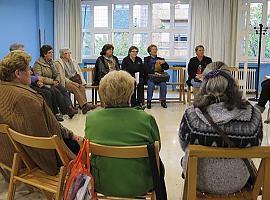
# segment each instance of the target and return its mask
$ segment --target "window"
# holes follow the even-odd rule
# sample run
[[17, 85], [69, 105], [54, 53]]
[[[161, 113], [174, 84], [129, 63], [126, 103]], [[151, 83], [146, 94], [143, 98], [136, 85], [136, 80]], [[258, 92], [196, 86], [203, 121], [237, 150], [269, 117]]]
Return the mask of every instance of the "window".
[[139, 51], [139, 56], [144, 56], [148, 54], [147, 49], [148, 45], [147, 47], [148, 39], [148, 34], [146, 33], [136, 33], [138, 34], [134, 34], [133, 37], [133, 44], [138, 47]]
[[101, 51], [104, 44], [108, 43], [109, 39], [108, 41], [108, 34], [95, 34], [94, 37], [95, 38], [94, 43], [94, 53], [95, 55], [99, 55]]
[[108, 6], [94, 6], [94, 27], [108, 27]]
[[[245, 56], [248, 56], [248, 61], [256, 61], [258, 56], [259, 38], [259, 34], [257, 34], [255, 28], [259, 28], [259, 24], [263, 24], [263, 30], [265, 27], [270, 25], [270, 1], [262, 0], [252, 1], [246, 0], [242, 0], [238, 10], [240, 14], [239, 17], [238, 39], [239, 37], [238, 44], [238, 49], [237, 53], [238, 53], [237, 59], [240, 61], [245, 59]], [[265, 35], [262, 35], [262, 39], [261, 58], [262, 61], [269, 61], [270, 55], [270, 39], [269, 30], [268, 30]]]
[[152, 15], [152, 27], [155, 29], [169, 29], [170, 27], [170, 3], [155, 3], [153, 4]]
[[174, 26], [177, 27], [179, 27], [186, 26], [188, 22], [189, 6], [189, 4], [176, 4], [175, 7], [175, 22]]
[[114, 46], [114, 54], [118, 56], [123, 57], [127, 56], [129, 47], [129, 37], [128, 39], [129, 34], [126, 32], [115, 32], [114, 34], [114, 38], [113, 42]]
[[113, 28], [116, 29], [128, 29], [129, 27], [129, 5], [127, 4], [115, 4], [113, 7]]
[[133, 8], [133, 27], [139, 27], [137, 28], [147, 27], [148, 25], [148, 5], [134, 5]]
[[181, 2], [170, 0], [163, 2], [152, 0], [154, 1], [138, 1], [126, 0], [104, 1], [95, 0], [91, 1], [82, 1], [81, 9], [82, 15], [82, 58], [96, 59], [100, 52], [104, 44], [109, 43], [115, 45], [114, 54], [121, 59], [126, 56], [127, 56], [129, 47], [133, 45], [138, 47], [140, 57], [148, 56], [147, 47], [151, 44], [157, 45], [158, 49], [158, 55], [168, 60], [172, 60], [185, 61], [188, 52], [189, 14], [189, 7], [188, 0], [181, 0]]

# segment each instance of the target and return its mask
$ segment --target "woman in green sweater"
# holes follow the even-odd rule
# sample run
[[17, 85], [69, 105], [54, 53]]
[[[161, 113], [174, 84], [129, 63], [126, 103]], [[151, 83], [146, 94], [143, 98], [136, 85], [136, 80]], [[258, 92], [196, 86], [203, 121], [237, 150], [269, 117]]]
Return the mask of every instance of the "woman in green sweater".
[[[105, 145], [122, 146], [127, 146], [144, 145], [156, 141], [160, 141], [159, 129], [153, 116], [142, 110], [135, 109], [130, 107], [130, 102], [134, 89], [134, 78], [125, 71], [113, 71], [104, 76], [100, 81], [99, 92], [101, 100], [105, 108], [91, 113], [87, 117], [86, 121], [85, 136], [87, 138], [92, 142]], [[96, 156], [91, 156], [92, 172], [95, 179], [95, 190], [105, 195], [108, 195], [124, 197], [132, 197], [144, 194], [153, 189], [153, 181], [148, 158], [132, 159], [121, 159]]]

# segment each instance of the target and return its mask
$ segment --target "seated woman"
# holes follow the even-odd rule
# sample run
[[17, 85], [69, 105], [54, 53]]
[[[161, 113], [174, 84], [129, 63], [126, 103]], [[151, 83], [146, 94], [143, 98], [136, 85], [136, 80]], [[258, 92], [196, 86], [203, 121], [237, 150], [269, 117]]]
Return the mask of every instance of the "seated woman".
[[57, 101], [58, 106], [62, 114], [68, 114], [71, 119], [76, 113], [77, 115], [78, 111], [73, 108], [71, 100], [69, 95], [66, 89], [61, 85], [60, 84], [60, 78], [58, 70], [56, 69], [54, 61], [52, 60], [53, 56], [53, 51], [51, 46], [49, 45], [43, 45], [40, 50], [40, 55], [41, 57], [35, 62], [34, 67], [34, 72], [39, 76], [43, 78], [43, 84], [48, 87], [49, 87], [54, 90]]
[[[99, 90], [101, 100], [105, 108], [88, 114], [86, 121], [85, 136], [93, 142], [105, 145], [124, 146], [144, 145], [156, 141], [160, 141], [159, 130], [154, 117], [142, 110], [135, 109], [130, 107], [130, 100], [134, 90], [134, 78], [128, 73], [124, 71], [113, 71], [104, 76], [100, 81]], [[144, 194], [153, 189], [153, 182], [149, 162], [145, 159], [120, 159], [92, 156], [91, 155], [92, 173], [95, 178], [95, 190], [105, 195], [108, 195], [124, 197], [132, 197]]]
[[[58, 135], [70, 148], [70, 149], [64, 146], [64, 148], [71, 159], [77, 154], [80, 148], [78, 144], [75, 140], [77, 137], [72, 132], [65, 128], [57, 121], [41, 95], [40, 95], [34, 90], [29, 87], [31, 80], [31, 71], [28, 63], [31, 61], [31, 56], [24, 51], [16, 50], [9, 53], [0, 63], [0, 105], [1, 103], [0, 112], [0, 124], [7, 124], [13, 129], [17, 131], [31, 136], [46, 137], [52, 136], [54, 134]], [[58, 172], [60, 164], [56, 155], [55, 151], [36, 149], [25, 147], [27, 153], [39, 167], [51, 175], [54, 175]], [[6, 156], [4, 153], [8, 151], [14, 151], [14, 148], [10, 147], [2, 151], [0, 157], [2, 158]], [[7, 157], [7, 164], [12, 160], [12, 157]], [[0, 146], [8, 146], [5, 144], [1, 144], [0, 140]], [[69, 150], [73, 150], [73, 153]]]
[[93, 85], [99, 85], [100, 80], [108, 73], [115, 70], [120, 70], [120, 65], [117, 57], [113, 55], [113, 51], [114, 49], [113, 45], [109, 44], [105, 44], [102, 48], [102, 50], [100, 53], [101, 56], [98, 57], [95, 64], [94, 82]]
[[210, 57], [204, 56], [204, 47], [201, 45], [199, 45], [195, 47], [196, 57], [191, 58], [188, 64], [188, 76], [187, 85], [193, 87], [193, 91], [196, 93], [197, 93], [199, 88], [200, 88], [202, 81], [202, 74], [204, 70], [209, 63], [212, 63], [212, 59]]
[[[123, 59], [122, 64], [122, 70], [124, 70], [128, 72], [135, 78], [135, 73], [139, 73], [139, 81], [137, 86], [137, 88], [135, 83], [134, 92], [131, 98], [131, 105], [132, 107], [136, 106], [140, 106], [143, 104], [144, 100], [144, 85], [143, 80], [144, 66], [141, 58], [137, 56], [139, 51], [139, 50], [136, 46], [132, 46], [129, 48], [128, 55], [128, 56]], [[136, 98], [136, 94], [137, 92], [137, 96]]]
[[75, 98], [78, 102], [83, 114], [85, 114], [90, 110], [96, 108], [96, 106], [89, 104], [87, 101], [86, 93], [84, 85], [86, 84], [80, 68], [77, 62], [71, 58], [71, 52], [69, 48], [59, 49], [60, 56], [60, 60], [56, 61], [56, 68], [58, 71], [60, 75], [60, 84], [68, 90], [74, 94]]
[[260, 96], [258, 102], [255, 106], [256, 107], [261, 111], [262, 114], [264, 112], [266, 103], [270, 100], [270, 79], [266, 79], [268, 80], [264, 80], [261, 84], [261, 91]]
[[[230, 140], [234, 143], [236, 147], [243, 148], [260, 145], [263, 137], [263, 131], [261, 113], [248, 102], [242, 98], [242, 93], [240, 92], [236, 82], [229, 72], [226, 65], [221, 62], [215, 62], [206, 66], [216, 70], [207, 74], [203, 73], [204, 77], [200, 92], [194, 102], [194, 105], [186, 110], [182, 119], [179, 130], [180, 143], [183, 151], [187, 151], [189, 144], [219, 147], [229, 147], [224, 140], [212, 126], [204, 115], [208, 113], [213, 120], [221, 129], [225, 131]], [[246, 184], [250, 175], [247, 167], [242, 159], [224, 159], [205, 158], [199, 159], [198, 166], [198, 174], [197, 189], [202, 192], [217, 194], [227, 194], [234, 193], [242, 189]], [[187, 153], [182, 161], [183, 170], [185, 175], [187, 157]]]
[[[48, 105], [51, 109], [55, 115], [57, 120], [59, 121], [63, 121], [63, 119], [62, 115], [59, 114], [59, 110], [57, 106], [57, 103], [56, 98], [54, 92], [51, 88], [45, 87], [43, 83], [43, 78], [35, 74], [34, 75], [33, 69], [31, 69], [33, 73], [32, 72], [31, 79], [31, 83], [30, 87], [40, 93], [43, 97]], [[23, 50], [24, 52], [24, 45], [19, 43], [14, 43], [9, 47], [10, 52], [16, 50]]]
[[155, 67], [155, 66], [159, 66], [160, 70], [160, 72], [165, 72], [163, 71], [169, 69], [169, 65], [165, 62], [165, 59], [157, 56], [157, 46], [152, 44], [147, 48], [147, 52], [148, 52], [150, 56], [144, 58], [144, 63], [146, 70], [146, 75], [145, 79], [147, 80], [147, 86], [148, 84], [147, 91], [147, 108], [150, 109], [151, 109], [151, 103], [153, 95], [153, 92], [156, 84], [160, 86], [160, 97], [161, 105], [163, 108], [167, 108], [166, 100], [167, 88], [166, 82], [155, 83], [151, 80], [149, 79], [148, 75], [151, 74], [155, 74], [159, 75], [159, 72], [156, 72]]

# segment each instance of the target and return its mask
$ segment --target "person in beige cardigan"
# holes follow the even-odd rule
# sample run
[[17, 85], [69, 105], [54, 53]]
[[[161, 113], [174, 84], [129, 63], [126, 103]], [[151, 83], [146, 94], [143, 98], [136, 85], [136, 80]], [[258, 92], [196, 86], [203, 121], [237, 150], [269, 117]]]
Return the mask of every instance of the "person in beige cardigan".
[[[75, 60], [71, 58], [71, 52], [69, 48], [64, 48], [59, 50], [60, 58], [60, 59], [56, 61], [55, 66], [59, 73], [59, 83], [69, 91], [74, 94], [75, 98], [78, 102], [83, 114], [85, 114], [92, 109], [96, 108], [96, 106], [89, 103], [88, 104], [86, 95], [85, 86], [86, 82], [78, 64]], [[78, 77], [75, 80], [74, 77]]]
[[[80, 147], [77, 141], [78, 137], [74, 135], [71, 131], [62, 126], [56, 119], [42, 96], [28, 86], [31, 82], [31, 71], [28, 63], [31, 61], [31, 56], [24, 51], [16, 50], [9, 53], [0, 63], [0, 124], [7, 124], [11, 128], [23, 134], [40, 137], [48, 137], [54, 135], [58, 135], [63, 142], [63, 146], [71, 160], [73, 159], [78, 152]], [[54, 150], [48, 150], [36, 149], [25, 147], [26, 152], [36, 164], [40, 168], [51, 175], [56, 175], [61, 165], [60, 159], [59, 161]], [[14, 149], [8, 138], [3, 139], [1, 136], [0, 144], [1, 148], [0, 157], [1, 162], [3, 162], [11, 166], [14, 152]]]

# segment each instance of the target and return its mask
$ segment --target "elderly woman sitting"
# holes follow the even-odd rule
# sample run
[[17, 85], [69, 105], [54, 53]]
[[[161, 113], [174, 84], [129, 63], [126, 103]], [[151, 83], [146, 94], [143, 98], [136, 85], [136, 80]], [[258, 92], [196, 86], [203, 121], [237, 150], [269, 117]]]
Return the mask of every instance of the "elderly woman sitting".
[[[203, 145], [217, 147], [229, 147], [222, 137], [212, 125], [211, 121], [208, 120], [210, 116], [215, 124], [219, 126], [226, 134], [236, 147], [243, 148], [260, 145], [263, 137], [262, 120], [260, 112], [247, 101], [243, 99], [235, 80], [231, 75], [226, 65], [221, 62], [215, 62], [208, 65], [203, 74], [204, 78], [197, 99], [195, 99], [194, 105], [186, 110], [181, 122], [179, 132], [180, 143], [183, 151], [187, 150], [189, 144]], [[250, 176], [247, 166], [242, 159], [215, 159], [205, 158], [198, 161], [198, 177], [197, 188], [199, 191], [216, 194], [227, 194], [234, 193], [242, 189], [246, 184]], [[185, 173], [187, 157], [184, 157], [182, 164]], [[209, 72], [208, 68], [216, 69]]]
[[[138, 110], [130, 107], [130, 102], [134, 89], [134, 79], [128, 72], [122, 71], [113, 71], [104, 76], [100, 81], [99, 90], [101, 100], [105, 108], [91, 113], [87, 117], [86, 121], [85, 136], [93, 142], [105, 145], [124, 146], [144, 145], [156, 141], [160, 141], [159, 130], [154, 117], [142, 110]], [[153, 189], [153, 184], [149, 162], [145, 159], [120, 159], [92, 156], [91, 156], [92, 168], [92, 172], [95, 178], [95, 190], [103, 194], [108, 195], [124, 197], [132, 197], [144, 194]]]
[[[65, 149], [70, 158], [75, 158], [73, 153], [77, 154], [80, 148], [78, 144], [74, 139], [78, 138], [74, 136], [72, 132], [62, 126], [56, 119], [41, 95], [40, 95], [34, 90], [29, 87], [31, 80], [31, 71], [28, 63], [31, 61], [31, 56], [24, 51], [16, 50], [9, 53], [0, 63], [0, 108], [0, 124], [6, 124], [16, 131], [32, 136], [48, 137], [54, 134], [58, 135], [70, 148], [65, 147], [65, 144], [63, 143]], [[25, 147], [27, 153], [39, 167], [51, 175], [54, 175], [58, 173], [60, 163], [58, 161], [56, 154], [53, 150], [44, 150]], [[1, 147], [3, 148], [0, 155], [1, 160], [8, 164], [12, 164], [12, 157], [8, 157], [5, 153], [9, 152], [8, 156], [14, 154], [14, 148], [11, 147], [12, 143], [1, 143], [6, 140], [1, 140], [0, 143]]]
[[60, 75], [60, 84], [75, 95], [75, 98], [78, 102], [83, 114], [85, 114], [90, 110], [96, 108], [96, 106], [92, 105], [87, 102], [85, 87], [84, 86], [86, 83], [83, 76], [79, 66], [77, 62], [73, 59], [71, 57], [71, 52], [69, 48], [59, 49], [60, 56], [60, 60], [56, 61], [56, 67]]

